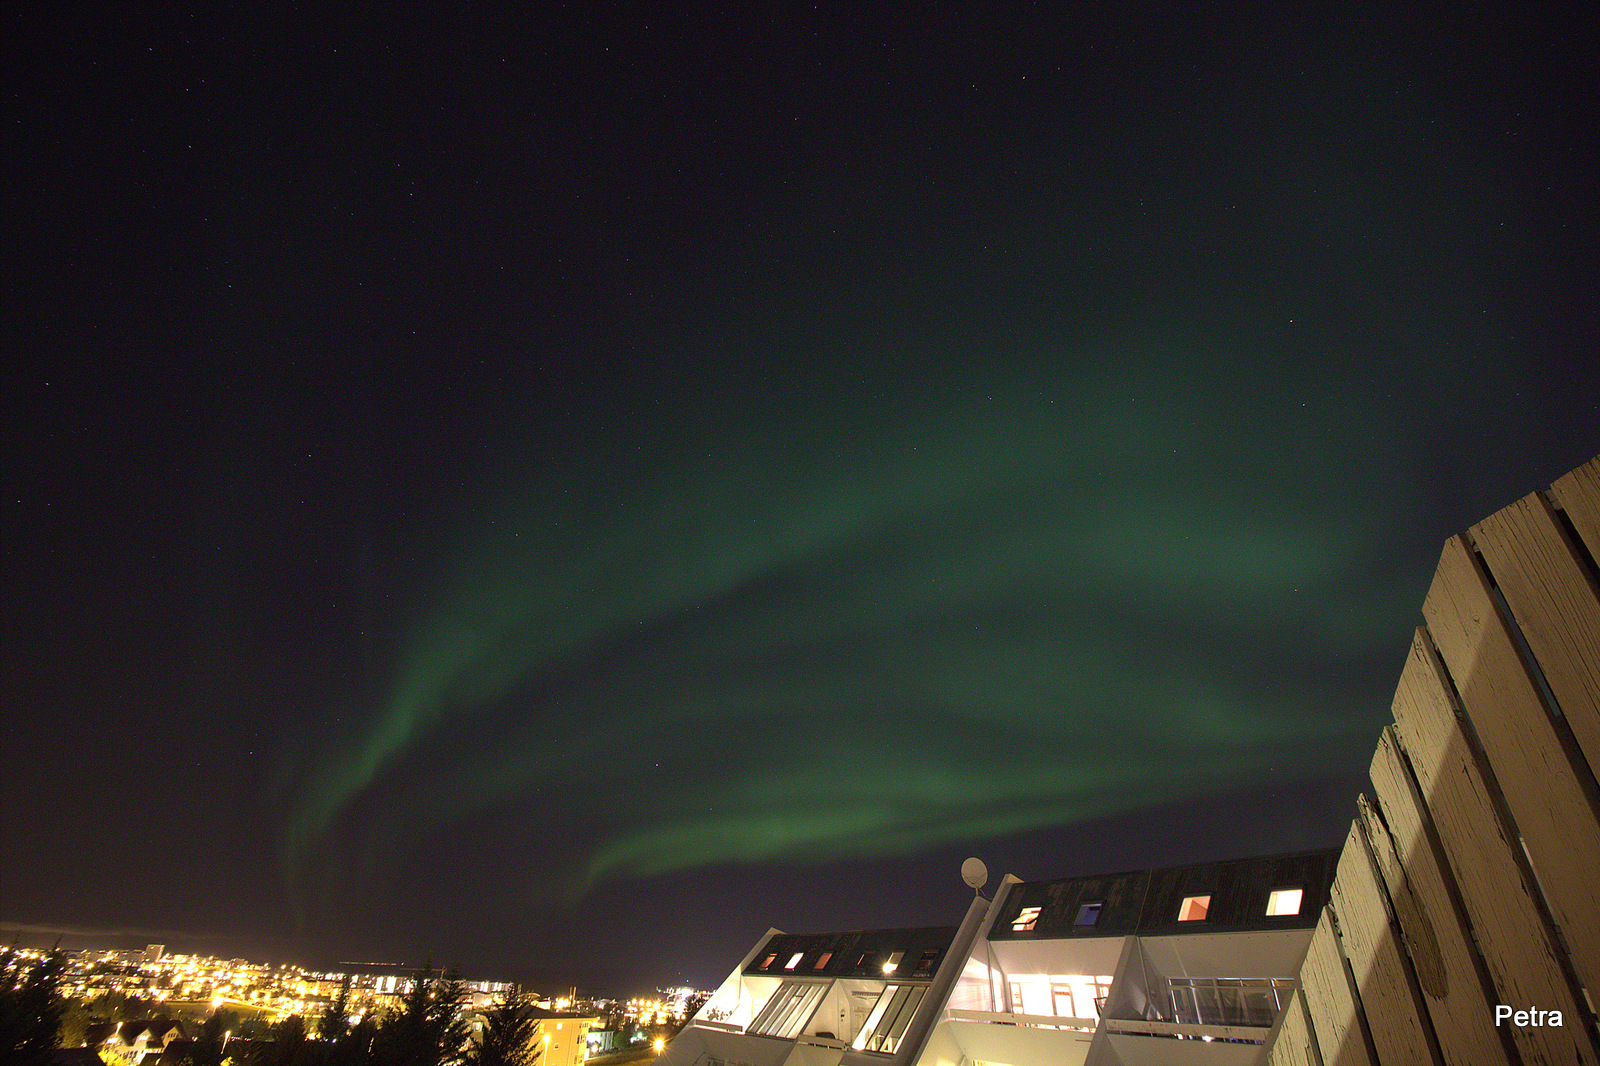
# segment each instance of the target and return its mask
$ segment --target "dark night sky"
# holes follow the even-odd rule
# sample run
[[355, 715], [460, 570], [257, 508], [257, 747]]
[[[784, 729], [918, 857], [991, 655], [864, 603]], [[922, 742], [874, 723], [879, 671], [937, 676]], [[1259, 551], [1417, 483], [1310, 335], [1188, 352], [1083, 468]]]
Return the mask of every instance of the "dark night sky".
[[7, 13], [5, 338], [4, 639], [0, 923], [275, 960], [456, 960], [470, 973], [631, 990], [674, 979], [713, 983], [769, 924], [796, 931], [957, 922], [962, 857], [1035, 879], [1337, 844], [1344, 835], [1443, 538], [1599, 453], [1591, 39], [1578, 27], [1482, 7], [1448, 20], [1244, 10], [925, 6], [905, 19], [765, 4], [705, 15], [647, 8], [320, 21], [314, 14], [33, 8]]

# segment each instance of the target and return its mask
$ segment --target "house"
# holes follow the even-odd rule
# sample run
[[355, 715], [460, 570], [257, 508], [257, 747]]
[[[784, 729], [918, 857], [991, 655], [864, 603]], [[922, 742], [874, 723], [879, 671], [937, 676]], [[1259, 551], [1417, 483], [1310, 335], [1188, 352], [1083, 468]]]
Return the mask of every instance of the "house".
[[1056, 1066], [1187, 1063], [1243, 1064], [1258, 1061], [1296, 987], [1296, 978], [1329, 892], [1339, 856], [1337, 849], [1041, 882], [1006, 877], [991, 901], [977, 895], [961, 926], [794, 935], [772, 930], [763, 936], [665, 1052], [661, 1066]]
[[587, 1055], [587, 1036], [589, 1029], [598, 1022], [594, 1016], [582, 1013], [560, 1012], [533, 1007], [528, 1011], [536, 1021], [534, 1059], [535, 1066], [581, 1066]]

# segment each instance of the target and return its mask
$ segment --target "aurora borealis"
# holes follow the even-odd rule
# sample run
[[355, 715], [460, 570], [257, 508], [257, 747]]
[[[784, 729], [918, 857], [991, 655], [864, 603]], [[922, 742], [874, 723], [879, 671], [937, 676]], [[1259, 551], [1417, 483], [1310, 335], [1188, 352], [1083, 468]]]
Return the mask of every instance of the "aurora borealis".
[[8, 320], [33, 359], [9, 379], [4, 705], [13, 775], [0, 816], [0, 928], [142, 931], [217, 954], [459, 961], [472, 973], [618, 987], [718, 979], [761, 931], [952, 923], [961, 909], [960, 858], [1032, 879], [1332, 845], [1342, 838], [1443, 538], [1600, 452], [1589, 124], [1574, 119], [1582, 48], [1564, 28], [1503, 13], [1452, 26], [1262, 11], [1229, 21], [1156, 6], [1140, 17], [936, 10], [914, 27], [799, 8], [711, 17], [582, 8], [434, 27], [216, 13], [182, 25], [118, 16], [23, 34], [32, 81], [16, 110], [25, 211], [15, 227]]

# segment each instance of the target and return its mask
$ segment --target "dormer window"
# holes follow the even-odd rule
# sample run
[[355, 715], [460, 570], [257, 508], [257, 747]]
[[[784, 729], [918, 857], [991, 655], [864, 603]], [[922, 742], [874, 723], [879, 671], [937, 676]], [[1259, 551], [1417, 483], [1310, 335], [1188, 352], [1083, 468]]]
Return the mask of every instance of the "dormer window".
[[1301, 909], [1303, 897], [1303, 888], [1296, 887], [1273, 890], [1269, 896], [1266, 912], [1267, 916], [1285, 916], [1298, 915]]

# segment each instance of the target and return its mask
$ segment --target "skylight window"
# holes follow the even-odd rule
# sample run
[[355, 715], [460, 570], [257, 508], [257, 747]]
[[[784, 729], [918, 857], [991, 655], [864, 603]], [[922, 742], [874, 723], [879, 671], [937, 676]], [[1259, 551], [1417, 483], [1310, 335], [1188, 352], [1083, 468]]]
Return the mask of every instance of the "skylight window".
[[1286, 888], [1272, 891], [1269, 896], [1266, 912], [1267, 916], [1281, 916], [1296, 915], [1300, 913], [1303, 897], [1303, 888]]
[[822, 970], [827, 966], [832, 957], [833, 952], [825, 952], [818, 958], [813, 967], [813, 970]]
[[1103, 904], [1098, 901], [1081, 905], [1077, 913], [1074, 924], [1076, 926], [1092, 926], [1096, 924]]
[[885, 974], [892, 973], [897, 969], [904, 954], [902, 951], [895, 951], [890, 954], [888, 959], [883, 965], [882, 969]]
[[938, 950], [930, 950], [924, 952], [915, 967], [915, 972], [919, 974], [931, 973], [935, 962], [938, 956]]
[[807, 1022], [830, 985], [827, 981], [809, 982], [785, 980], [749, 1025], [747, 1032], [758, 1035], [794, 1039]]
[[785, 970], [794, 970], [803, 957], [804, 952], [796, 952], [789, 959], [785, 966]]
[[1185, 897], [1179, 911], [1178, 918], [1179, 922], [1192, 921], [1204, 921], [1207, 917], [1211, 899], [1211, 895]]
[[768, 970], [777, 957], [778, 956], [774, 953], [766, 956], [762, 961], [758, 967], [758, 969], [763, 971]]
[[1014, 932], [1030, 931], [1034, 929], [1041, 912], [1041, 907], [1024, 907], [1019, 913], [1012, 926]]
[[923, 985], [904, 985], [888, 984], [884, 990], [852, 1044], [855, 1049], [892, 1054], [897, 1048], [925, 992]]

